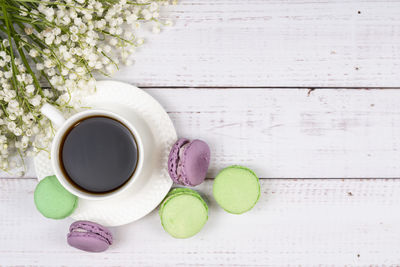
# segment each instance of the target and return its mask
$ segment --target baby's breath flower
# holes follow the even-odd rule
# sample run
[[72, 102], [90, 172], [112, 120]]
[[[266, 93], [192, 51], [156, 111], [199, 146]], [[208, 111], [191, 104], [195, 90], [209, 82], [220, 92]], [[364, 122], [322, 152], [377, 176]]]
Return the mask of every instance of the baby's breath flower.
[[23, 6], [19, 6], [19, 10], [20, 10], [19, 14], [22, 16], [27, 16], [28, 15], [27, 12], [28, 10]]
[[[54, 133], [50, 128], [51, 124], [40, 112], [40, 107], [46, 102], [57, 105], [61, 110], [70, 112], [70, 107], [77, 107], [80, 99], [95, 91], [96, 82], [92, 74], [98, 71], [103, 74], [112, 75], [116, 70], [120, 62], [129, 65], [133, 63], [132, 55], [138, 47], [144, 43], [144, 39], [138, 36], [138, 30], [143, 23], [149, 22], [154, 23], [152, 29], [153, 33], [159, 33], [163, 25], [172, 25], [172, 21], [159, 19], [160, 7], [168, 3], [168, 0], [118, 0], [75, 0], [41, 1], [28, 2], [20, 6], [20, 1], [8, 0], [9, 6], [19, 6], [19, 9], [11, 19], [19, 23], [12, 38], [13, 47], [19, 47], [27, 59], [23, 61], [15, 49], [11, 49], [8, 38], [0, 41], [0, 169], [7, 170], [21, 165], [20, 161], [10, 161], [11, 156], [18, 154], [22, 156], [32, 156], [39, 151], [48, 149]], [[48, 88], [42, 88], [41, 81]], [[11, 61], [11, 53], [15, 53]], [[11, 20], [12, 25], [18, 25]]]
[[143, 44], [144, 43], [144, 39], [142, 38], [138, 38], [136, 43], [138, 44], [136, 45], [140, 45], [139, 46]]
[[27, 35], [31, 35], [33, 32], [33, 28], [31, 27], [25, 27], [24, 30]]
[[44, 69], [44, 65], [41, 63], [37, 63], [36, 65], [36, 69], [39, 70], [39, 71]]
[[37, 50], [35, 49], [31, 49], [29, 53], [29, 55], [33, 58], [37, 57], [39, 54]]

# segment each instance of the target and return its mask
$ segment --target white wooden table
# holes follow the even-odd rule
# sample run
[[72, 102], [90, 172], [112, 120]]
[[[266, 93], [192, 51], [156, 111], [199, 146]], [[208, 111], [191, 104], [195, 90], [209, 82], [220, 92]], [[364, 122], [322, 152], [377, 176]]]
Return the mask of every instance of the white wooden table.
[[[36, 183], [32, 168], [24, 178], [5, 177], [0, 179], [0, 266], [29, 265], [58, 266], [262, 266], [295, 265], [400, 266], [400, 179], [400, 138], [400, 92], [396, 87], [400, 87], [400, 1], [367, 1], [241, 0], [182, 0], [179, 5], [169, 8], [165, 15], [176, 19], [176, 25], [159, 35], [149, 36], [147, 44], [138, 52], [135, 65], [120, 71], [114, 78], [140, 86], [160, 101], [169, 113], [180, 136], [205, 139], [212, 148], [212, 162], [208, 180], [197, 189], [207, 197], [210, 208], [209, 221], [199, 235], [187, 240], [174, 240], [163, 231], [156, 212], [137, 222], [115, 229], [115, 244], [104, 254], [82, 253], [67, 246], [65, 239], [71, 220], [54, 221], [43, 218], [34, 208], [33, 193]], [[240, 216], [226, 214], [216, 204], [211, 195], [212, 179], [220, 169], [231, 164], [241, 164], [252, 167], [261, 178], [262, 194], [260, 201], [252, 211]]]

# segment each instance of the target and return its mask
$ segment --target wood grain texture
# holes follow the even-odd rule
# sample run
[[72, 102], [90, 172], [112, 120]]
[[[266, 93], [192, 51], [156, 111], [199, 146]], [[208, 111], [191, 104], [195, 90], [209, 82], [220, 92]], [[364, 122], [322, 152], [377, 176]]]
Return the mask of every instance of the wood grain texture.
[[[400, 2], [371, 0], [327, 1], [236, 0], [204, 1], [181, 0], [179, 5], [167, 8], [166, 17], [175, 18], [176, 25], [160, 34], [147, 36], [147, 44], [139, 49], [134, 66], [124, 68], [113, 78], [144, 87], [197, 87], [201, 89], [147, 88], [148, 92], [161, 102], [171, 117], [180, 136], [204, 139], [211, 145], [213, 158], [208, 177], [214, 177], [218, 170], [230, 164], [242, 164], [253, 168], [260, 177], [269, 178], [378, 178], [400, 177], [400, 90], [337, 90], [278, 89], [273, 87], [400, 87]], [[262, 197], [253, 210], [242, 216], [230, 215], [220, 209], [213, 200], [210, 179], [198, 187], [210, 206], [209, 220], [200, 234], [189, 240], [175, 240], [164, 232], [155, 211], [138, 222], [114, 229], [115, 243], [106, 253], [98, 254], [83, 253], [68, 247], [65, 240], [71, 220], [54, 221], [42, 218], [32, 203], [36, 179], [7, 179], [10, 175], [0, 173], [0, 266], [265, 266], [400, 266], [400, 216], [397, 211], [400, 203], [400, 179], [262, 179]], [[34, 177], [32, 162], [28, 160], [28, 171], [25, 178]], [[236, 87], [223, 89], [215, 87]]]
[[[241, 164], [253, 168], [260, 177], [267, 178], [383, 178], [391, 178], [400, 177], [400, 104], [400, 90], [373, 90], [319, 89], [312, 91], [303, 89], [171, 89], [145, 89], [165, 107], [175, 126], [179, 136], [183, 137], [203, 139], [209, 143], [212, 151], [212, 159], [208, 177], [213, 178], [222, 167], [234, 164]], [[26, 177], [35, 177], [31, 162], [27, 162], [29, 167]], [[2, 177], [13, 176], [5, 173]]]
[[164, 89], [146, 90], [155, 96], [167, 110], [175, 125], [179, 136], [184, 137], [205, 139], [211, 147], [212, 157], [209, 177], [214, 177], [221, 168], [234, 164], [249, 166], [262, 178], [362, 178], [375, 177], [386, 178], [399, 177], [400, 171], [400, 127], [400, 90], [346, 90], [324, 89], [311, 91], [303, 89], [245, 89], [209, 89]]
[[54, 266], [283, 266], [326, 266], [372, 266], [397, 266], [400, 261], [400, 230], [398, 226], [400, 222], [400, 215], [396, 211], [400, 202], [400, 180], [292, 180], [261, 180], [262, 192], [260, 200], [253, 210], [243, 215], [230, 215], [217, 206], [211, 194], [212, 179], [197, 188], [203, 194], [210, 207], [209, 220], [202, 231], [193, 238], [185, 240], [175, 240], [163, 231], [156, 211], [141, 220], [123, 227], [113, 228], [115, 242], [107, 252], [100, 254], [83, 253], [66, 245], [66, 236], [70, 220], [55, 221], [43, 218], [35, 209], [33, 202], [33, 191], [37, 181], [33, 179], [0, 179], [1, 214], [0, 225], [0, 266], [23, 266], [27, 265]]
[[167, 8], [165, 17], [176, 19], [176, 26], [167, 29], [159, 35], [149, 35], [145, 46], [138, 51], [134, 66], [124, 68], [116, 75], [116, 79], [132, 82], [139, 86], [179, 86], [214, 87], [218, 86], [241, 87], [257, 86], [266, 87], [280, 87], [284, 86], [301, 87], [399, 87], [400, 61], [400, 1], [365, 1], [353, 0], [349, 1], [295, 0], [291, 1], [271, 0], [223, 0], [219, 1], [205, 0], [201, 1], [183, 0], [176, 6]]

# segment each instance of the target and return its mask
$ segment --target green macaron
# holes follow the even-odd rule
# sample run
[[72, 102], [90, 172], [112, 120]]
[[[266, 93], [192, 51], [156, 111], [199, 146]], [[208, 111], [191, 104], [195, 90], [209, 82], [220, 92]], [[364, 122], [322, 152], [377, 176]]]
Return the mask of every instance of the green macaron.
[[193, 236], [199, 232], [203, 227], [208, 219], [208, 207], [206, 203], [196, 191], [186, 188], [175, 188], [168, 194], [160, 206], [159, 213], [162, 225], [165, 231], [175, 238], [188, 238]]
[[237, 214], [241, 214], [250, 210], [255, 206], [260, 196], [260, 186], [259, 179], [253, 171], [245, 167], [235, 165], [223, 169], [216, 177], [213, 184], [213, 194], [216, 201], [223, 209], [230, 213]]
[[78, 198], [74, 195], [67, 191], [59, 182], [55, 175], [51, 176], [48, 176], [39, 182], [35, 189], [34, 196], [34, 200], [36, 207], [41, 214], [48, 218], [57, 219], [62, 219], [68, 217], [74, 211], [76, 207], [78, 202]]

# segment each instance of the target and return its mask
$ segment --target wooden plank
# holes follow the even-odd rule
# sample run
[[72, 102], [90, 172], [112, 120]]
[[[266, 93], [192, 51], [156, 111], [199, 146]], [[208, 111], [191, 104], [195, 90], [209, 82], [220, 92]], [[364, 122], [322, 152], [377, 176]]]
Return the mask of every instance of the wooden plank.
[[234, 90], [196, 89], [152, 89], [147, 91], [159, 100], [169, 113], [177, 129], [178, 135], [182, 137], [199, 138], [206, 140], [212, 148], [212, 160], [209, 177], [214, 177], [221, 168], [233, 164], [241, 164], [252, 167], [261, 178], [289, 178], [293, 177], [310, 178], [358, 178], [379, 177], [384, 178], [399, 177], [400, 171], [400, 105], [400, 90], [338, 90], [330, 89], [309, 91], [304, 89], [293, 90], [281, 89], [247, 89]]
[[[221, 168], [233, 164], [242, 164], [253, 168], [261, 178], [370, 178], [387, 178], [400, 177], [400, 104], [400, 90], [361, 90], [329, 89], [309, 91], [305, 89], [255, 89], [247, 88], [230, 90], [218, 89], [147, 89], [165, 108], [173, 121], [179, 136], [184, 137], [205, 139], [212, 148], [212, 160], [208, 177], [214, 177]], [[26, 177], [34, 177], [34, 169], [30, 168]], [[6, 173], [0, 176], [7, 177]]]
[[400, 70], [400, 18], [398, 14], [400, 7], [400, 1], [381, 1], [377, 0], [365, 1], [353, 0], [349, 1], [295, 0], [291, 1], [275, 0], [251, 0], [243, 2], [239, 0], [204, 1], [184, 0], [174, 7], [165, 9], [164, 16], [175, 20], [177, 24], [158, 35], [148, 35], [145, 46], [138, 50], [135, 64], [120, 71], [114, 78], [134, 83], [140, 86], [178, 86], [215, 87], [220, 86], [243, 87], [253, 86], [262, 87], [280, 87], [284, 86], [303, 87], [398, 87]]
[[256, 266], [300, 265], [359, 266], [396, 266], [400, 261], [400, 230], [398, 226], [400, 222], [400, 215], [397, 211], [400, 201], [400, 180], [355, 180], [262, 180], [262, 195], [259, 202], [252, 211], [242, 215], [230, 215], [217, 206], [211, 194], [212, 180], [208, 180], [197, 189], [204, 195], [210, 207], [209, 220], [203, 230], [193, 238], [185, 240], [173, 239], [163, 231], [156, 211], [139, 221], [123, 227], [113, 228], [115, 242], [107, 252], [95, 255], [78, 251], [67, 246], [66, 237], [71, 219], [56, 221], [43, 218], [35, 209], [33, 202], [33, 191], [37, 181], [30, 179], [0, 179], [1, 214], [0, 223], [0, 266], [27, 265], [54, 266], [171, 266], [175, 265], [188, 266]]

